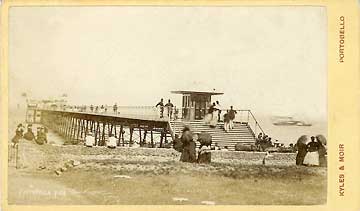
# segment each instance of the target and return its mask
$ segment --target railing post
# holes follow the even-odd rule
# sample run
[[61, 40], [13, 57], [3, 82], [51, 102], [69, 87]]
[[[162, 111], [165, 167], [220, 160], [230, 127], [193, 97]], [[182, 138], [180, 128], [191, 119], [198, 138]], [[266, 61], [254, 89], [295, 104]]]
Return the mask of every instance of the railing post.
[[254, 132], [256, 134], [254, 134], [256, 138], [257, 132], [257, 128], [258, 124], [256, 120], [255, 123], [255, 127]]
[[248, 110], [248, 111], [247, 115], [248, 113], [247, 118], [247, 123], [249, 126], [249, 120], [250, 110]]

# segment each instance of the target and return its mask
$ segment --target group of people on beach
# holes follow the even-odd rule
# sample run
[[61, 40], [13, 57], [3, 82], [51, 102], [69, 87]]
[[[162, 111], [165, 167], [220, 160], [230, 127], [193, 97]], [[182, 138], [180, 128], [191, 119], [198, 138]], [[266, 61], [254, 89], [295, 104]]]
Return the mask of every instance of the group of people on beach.
[[212, 138], [210, 134], [206, 133], [200, 133], [197, 140], [200, 144], [199, 150], [198, 151], [198, 155], [196, 155], [196, 144], [193, 138], [193, 134], [188, 126], [185, 126], [182, 131], [182, 134], [180, 138], [177, 135], [174, 142], [174, 149], [180, 152], [181, 152], [181, 154], [180, 161], [184, 162], [195, 163], [210, 163], [211, 161], [211, 150]]
[[[87, 147], [92, 147], [96, 145], [96, 141], [93, 132], [92, 133], [91, 131], [86, 134], [85, 139], [84, 145]], [[108, 139], [105, 140], [105, 146], [109, 148], [116, 148], [117, 144], [117, 140], [116, 136], [113, 135], [115, 134], [110, 134], [108, 138]]]
[[[272, 147], [277, 147], [272, 141], [272, 138], [269, 136], [265, 134], [261, 133], [259, 133], [256, 139], [255, 146], [257, 147], [259, 151], [265, 151], [267, 148]], [[276, 145], [280, 145], [278, 143]], [[275, 141], [278, 142], [277, 140]]]
[[36, 135], [34, 134], [33, 129], [33, 125], [30, 123], [26, 125], [27, 130], [25, 132], [25, 127], [24, 125], [20, 123], [16, 128], [14, 137], [12, 139], [12, 143], [15, 145], [19, 143], [22, 138], [29, 141], [36, 141], [34, 142], [40, 145], [47, 143], [47, 136], [48, 130], [46, 127], [40, 126], [37, 127]]
[[310, 142], [308, 142], [308, 138], [305, 134], [298, 139], [296, 146], [298, 152], [296, 158], [296, 165], [315, 166], [327, 166], [326, 156], [327, 150], [327, 142], [325, 137], [321, 135], [313, 136], [311, 136], [311, 138]]

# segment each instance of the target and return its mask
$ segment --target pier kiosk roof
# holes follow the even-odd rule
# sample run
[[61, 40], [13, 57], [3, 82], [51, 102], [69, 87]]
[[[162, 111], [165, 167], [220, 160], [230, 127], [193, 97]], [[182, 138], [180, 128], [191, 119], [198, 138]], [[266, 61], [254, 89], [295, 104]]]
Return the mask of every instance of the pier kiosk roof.
[[220, 95], [225, 94], [221, 92], [209, 91], [191, 91], [185, 90], [187, 91], [171, 91], [171, 93], [177, 94], [181, 94], [183, 95], [182, 104], [182, 115], [183, 119], [191, 121], [194, 120], [199, 120], [204, 119], [205, 115], [206, 115], [207, 111], [211, 104], [211, 96], [214, 95]]
[[171, 91], [171, 93], [178, 94], [193, 94], [208, 95], [220, 95], [225, 94], [221, 92], [207, 91]]

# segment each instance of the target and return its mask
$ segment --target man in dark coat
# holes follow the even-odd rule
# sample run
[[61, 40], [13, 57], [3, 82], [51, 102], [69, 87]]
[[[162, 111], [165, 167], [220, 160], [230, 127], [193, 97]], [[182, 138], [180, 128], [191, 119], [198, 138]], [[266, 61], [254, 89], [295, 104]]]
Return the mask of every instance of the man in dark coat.
[[182, 155], [181, 153], [180, 161], [185, 162], [192, 162], [190, 163], [196, 162], [196, 149], [195, 151], [196, 145], [194, 141], [193, 142], [193, 137], [192, 133], [189, 128], [190, 127], [184, 127], [181, 138], [181, 140], [183, 144], [182, 147], [183, 145]]

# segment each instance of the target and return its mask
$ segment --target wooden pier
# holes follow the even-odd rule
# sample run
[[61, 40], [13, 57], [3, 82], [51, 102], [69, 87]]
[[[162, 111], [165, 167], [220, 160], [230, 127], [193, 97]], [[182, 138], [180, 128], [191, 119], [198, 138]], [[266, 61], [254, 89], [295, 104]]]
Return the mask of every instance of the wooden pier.
[[[186, 125], [191, 128], [194, 134], [205, 132], [209, 133], [213, 138], [213, 143], [231, 150], [235, 150], [235, 145], [239, 143], [246, 145], [255, 144], [257, 133], [265, 133], [250, 110], [236, 110], [236, 117], [234, 121], [235, 128], [229, 132], [225, 132], [223, 128], [223, 122], [219, 122], [215, 128], [210, 128], [204, 121], [205, 116], [209, 111], [212, 95], [221, 95], [224, 93], [211, 91], [210, 92], [188, 91], [173, 91], [172, 93], [183, 95], [182, 107], [178, 108], [164, 105], [162, 100], [159, 108], [152, 106], [113, 106], [73, 106], [62, 104], [58, 106], [56, 104], [44, 105], [41, 107], [27, 106], [31, 111], [27, 113], [27, 120], [36, 121], [40, 116], [40, 122], [47, 127], [64, 137], [68, 143], [76, 144], [84, 140], [89, 131], [94, 134], [96, 146], [104, 146], [109, 136], [112, 135], [116, 137], [118, 146], [132, 146], [136, 141], [140, 146], [155, 147], [171, 147], [168, 143], [169, 138], [174, 140], [176, 135], [180, 137], [182, 128]], [[223, 115], [229, 110], [221, 110]]]
[[[104, 146], [107, 139], [112, 133], [118, 140], [117, 145], [122, 146], [134, 144], [134, 142], [139, 143], [141, 147], [150, 141], [150, 147], [156, 147], [155, 142], [160, 142], [160, 147], [164, 147], [164, 144], [168, 144], [168, 135], [171, 134], [169, 130], [169, 123], [167, 119], [155, 117], [130, 115], [105, 114], [101, 113], [91, 113], [71, 111], [47, 110], [41, 110], [41, 124], [42, 124], [64, 137], [70, 143], [77, 143], [80, 141], [84, 140], [87, 133], [92, 132], [95, 138], [96, 146]], [[154, 140], [158, 138], [161, 140]]]

